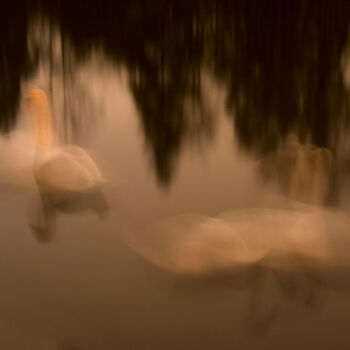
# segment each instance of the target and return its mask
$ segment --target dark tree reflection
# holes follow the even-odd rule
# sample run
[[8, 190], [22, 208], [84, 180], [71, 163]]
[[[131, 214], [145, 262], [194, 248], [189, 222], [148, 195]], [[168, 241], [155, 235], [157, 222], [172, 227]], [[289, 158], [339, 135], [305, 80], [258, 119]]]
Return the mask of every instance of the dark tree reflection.
[[[339, 130], [346, 125], [348, 116], [348, 100], [340, 65], [348, 40], [350, 6], [347, 1], [309, 0], [280, 1], [276, 0], [257, 1], [247, 0], [225, 1], [149, 1], [131, 0], [126, 2], [109, 0], [43, 1], [38, 0], [21, 6], [9, 5], [1, 11], [0, 58], [2, 78], [0, 85], [0, 115], [3, 129], [7, 129], [13, 122], [18, 103], [20, 81], [28, 70], [29, 62], [35, 62], [35, 58], [28, 59], [27, 40], [27, 19], [39, 13], [60, 27], [63, 48], [67, 42], [74, 50], [74, 64], [79, 64], [96, 48], [101, 48], [114, 64], [126, 66], [130, 74], [130, 85], [140, 116], [147, 145], [151, 151], [157, 176], [161, 183], [168, 184], [174, 171], [176, 157], [185, 141], [193, 137], [192, 116], [185, 105], [189, 98], [194, 105], [202, 106], [201, 85], [201, 72], [203, 68], [212, 72], [227, 88], [227, 111], [234, 116], [236, 136], [241, 146], [256, 156], [274, 149], [292, 132], [297, 133], [301, 140], [307, 140], [320, 146], [335, 147]], [[196, 124], [196, 135], [208, 136], [214, 125], [206, 111], [199, 107], [201, 116]], [[69, 68], [70, 64], [67, 50], [63, 50], [62, 65]], [[64, 75], [69, 75], [69, 69], [64, 69]]]
[[[191, 135], [192, 122], [183, 102], [190, 95], [193, 104], [201, 105], [200, 70], [204, 55], [203, 21], [194, 25], [195, 18], [200, 15], [196, 12], [200, 8], [199, 3], [185, 4], [160, 1], [149, 3], [140, 1], [120, 2], [107, 1], [102, 4], [92, 1], [59, 2], [55, 1], [40, 9], [60, 23], [63, 42], [70, 41], [80, 59], [84, 59], [94, 47], [102, 47], [107, 55], [114, 63], [127, 65], [130, 75], [130, 85], [141, 119], [145, 135], [146, 142], [151, 150], [157, 175], [161, 183], [168, 184], [173, 173], [176, 156], [180, 150], [184, 140]], [[208, 128], [214, 125], [208, 121], [209, 113], [201, 112], [201, 123], [196, 124], [198, 131], [202, 130], [204, 135], [209, 136]]]
[[28, 56], [27, 43], [27, 15], [26, 6], [21, 6], [17, 1], [11, 2], [4, 1], [0, 5], [0, 128], [4, 131], [8, 131], [15, 122], [18, 107], [20, 98], [20, 81], [22, 77], [30, 72], [31, 64]]
[[237, 135], [242, 146], [256, 153], [262, 153], [273, 148], [291, 132], [297, 133], [301, 139], [307, 138], [318, 146], [333, 146], [335, 135], [331, 133], [344, 121], [344, 111], [347, 115], [347, 100], [342, 78], [341, 59], [348, 37], [349, 6], [347, 2], [315, 1], [268, 1], [262, 2], [240, 1], [235, 3], [234, 10], [222, 8], [222, 12], [231, 14], [224, 16], [218, 15], [216, 34], [215, 68], [217, 73], [227, 84], [229, 95], [227, 103], [229, 109], [234, 111]]

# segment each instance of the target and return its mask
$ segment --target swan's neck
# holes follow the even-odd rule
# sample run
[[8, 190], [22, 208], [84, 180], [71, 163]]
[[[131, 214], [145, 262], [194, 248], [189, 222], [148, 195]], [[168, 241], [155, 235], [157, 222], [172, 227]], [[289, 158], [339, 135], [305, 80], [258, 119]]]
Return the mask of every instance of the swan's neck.
[[32, 122], [31, 122], [33, 129], [35, 140], [37, 145], [39, 149], [45, 149], [51, 146], [53, 141], [53, 137], [52, 122], [51, 112], [49, 102], [46, 95], [44, 91], [35, 88], [30, 91], [29, 98], [30, 111]]

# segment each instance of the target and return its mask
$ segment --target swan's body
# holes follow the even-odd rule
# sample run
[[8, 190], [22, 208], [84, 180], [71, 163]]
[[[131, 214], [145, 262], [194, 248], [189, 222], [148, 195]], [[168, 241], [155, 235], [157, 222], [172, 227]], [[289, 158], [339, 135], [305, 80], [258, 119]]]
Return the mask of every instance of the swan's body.
[[66, 145], [53, 148], [43, 153], [36, 161], [34, 168], [34, 175], [39, 185], [43, 188], [66, 191], [87, 191], [105, 181], [102, 176], [96, 165], [88, 153], [81, 148], [73, 145]]
[[292, 269], [296, 266], [285, 266], [285, 261], [296, 256], [315, 261], [324, 261], [328, 259], [328, 246], [324, 213], [321, 209], [310, 207], [296, 209], [278, 209], [256, 208], [227, 211], [215, 217], [210, 217], [197, 214], [186, 214], [164, 220], [153, 225], [146, 231], [125, 238], [126, 243], [149, 261], [165, 269], [182, 274], [203, 275], [233, 269], [237, 267], [266, 263], [275, 268]]
[[54, 190], [85, 191], [97, 186], [104, 181], [102, 176], [95, 163], [86, 151], [77, 146], [71, 145], [58, 146], [57, 137], [53, 134], [52, 121], [49, 103], [45, 93], [41, 90], [33, 87], [28, 94], [28, 108], [32, 118], [32, 123], [37, 146], [36, 158], [34, 164], [34, 175], [39, 186], [43, 187], [47, 190]]

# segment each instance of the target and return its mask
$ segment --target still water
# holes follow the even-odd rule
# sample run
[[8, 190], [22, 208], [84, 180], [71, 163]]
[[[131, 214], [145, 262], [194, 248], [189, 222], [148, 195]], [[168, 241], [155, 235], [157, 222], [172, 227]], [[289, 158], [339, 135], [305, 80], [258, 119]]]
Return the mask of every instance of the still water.
[[349, 129], [350, 67], [349, 40], [350, 6], [346, 1], [292, 1], [144, 2], [136, 0], [121, 3], [89, 1], [38, 1], [0, 6], [0, 37], [0, 215], [1, 231], [0, 260], [0, 349], [60, 350], [87, 349], [314, 349], [349, 349], [348, 325], [350, 306], [350, 182], [348, 178], [350, 155]]

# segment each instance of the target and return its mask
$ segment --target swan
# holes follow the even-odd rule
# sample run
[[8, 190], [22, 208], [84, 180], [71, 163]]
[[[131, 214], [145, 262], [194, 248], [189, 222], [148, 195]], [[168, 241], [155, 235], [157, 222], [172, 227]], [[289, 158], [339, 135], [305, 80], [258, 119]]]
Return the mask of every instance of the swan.
[[66, 212], [74, 212], [91, 209], [103, 218], [109, 209], [99, 186], [106, 181], [91, 156], [82, 148], [75, 145], [61, 144], [58, 137], [54, 131], [49, 100], [45, 91], [36, 87], [29, 87], [26, 96], [23, 110], [28, 117], [29, 130], [24, 128], [12, 132], [8, 139], [3, 138], [0, 140], [5, 145], [2, 156], [3, 160], [9, 160], [1, 166], [8, 174], [9, 183], [25, 188], [30, 191], [29, 212], [29, 224], [37, 238], [41, 240], [48, 240], [52, 230], [52, 222], [57, 211]]
[[27, 107], [32, 119], [32, 125], [37, 147], [33, 170], [35, 178], [40, 187], [44, 188], [49, 191], [85, 191], [97, 186], [105, 181], [101, 173], [90, 155], [83, 148], [73, 145], [59, 145], [57, 136], [53, 132], [51, 115], [49, 103], [46, 93], [42, 90], [38, 88], [31, 88], [27, 97]]
[[350, 227], [349, 220], [340, 220], [341, 216], [329, 209], [308, 205], [293, 201], [281, 196], [272, 197], [265, 207], [261, 206], [237, 209], [229, 209], [214, 216], [192, 212], [180, 214], [164, 218], [148, 224], [137, 224], [137, 220], [132, 213], [131, 204], [120, 192], [117, 201], [122, 201], [124, 205], [118, 205], [118, 214], [122, 213], [119, 222], [120, 226], [119, 237], [127, 246], [147, 261], [163, 270], [183, 276], [210, 276], [228, 272], [237, 269], [244, 269], [250, 266], [260, 266], [285, 271], [292, 271], [302, 266], [306, 268], [325, 264], [338, 255], [338, 250], [334, 253], [329, 241], [328, 226], [330, 222], [344, 222], [340, 240], [350, 247], [350, 237], [347, 238], [347, 228]]

